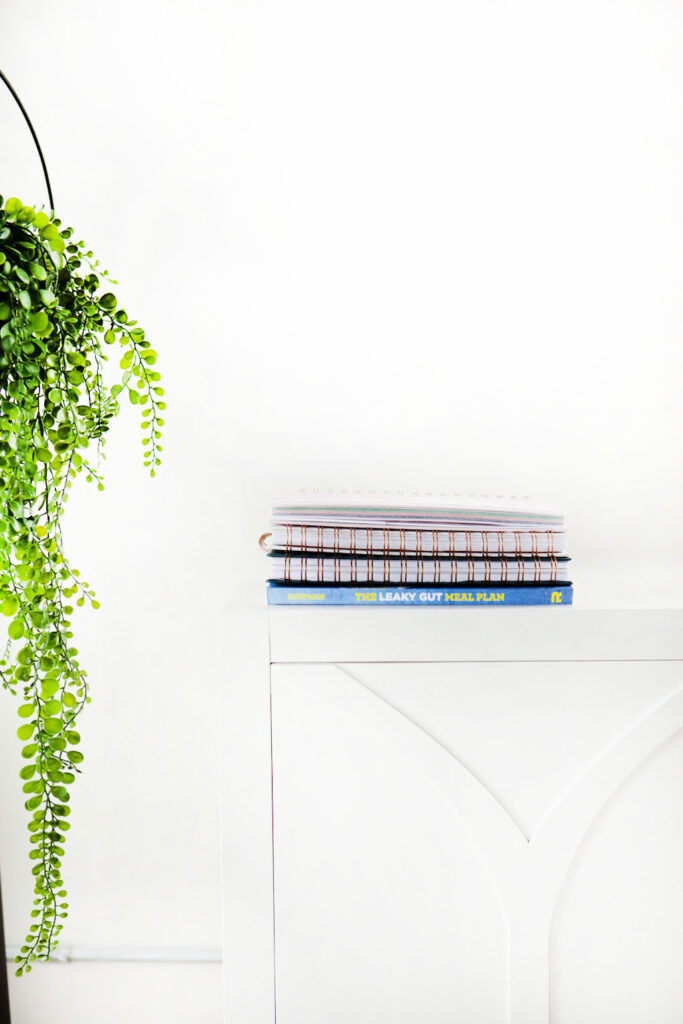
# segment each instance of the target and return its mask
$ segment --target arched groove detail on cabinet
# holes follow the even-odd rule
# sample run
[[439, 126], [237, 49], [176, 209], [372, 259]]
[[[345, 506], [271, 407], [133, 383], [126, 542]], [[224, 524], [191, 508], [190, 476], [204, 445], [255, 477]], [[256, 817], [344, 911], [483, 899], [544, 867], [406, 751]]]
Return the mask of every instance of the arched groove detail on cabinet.
[[507, 843], [520, 848], [528, 846], [528, 838], [514, 816], [474, 770], [426, 729], [372, 688], [344, 665], [334, 665], [333, 672], [348, 678], [356, 685], [352, 692], [347, 686], [332, 685], [332, 676], [328, 676], [328, 684], [322, 692], [327, 699], [333, 701], [338, 707], [367, 724], [402, 756], [413, 762], [437, 789], [455, 813], [460, 817], [475, 843], [481, 847], [480, 838], [490, 835], [498, 842], [504, 835]]
[[[599, 765], [610, 757], [633, 737], [637, 738], [638, 731], [642, 729], [646, 731], [650, 720], [668, 719], [671, 707], [680, 704], [683, 691], [683, 684], [679, 689], [666, 695], [658, 702], [649, 708], [621, 734], [595, 756], [570, 785], [566, 787], [550, 805], [534, 827], [529, 838], [533, 840], [536, 835], [541, 832], [548, 821], [556, 814], [563, 804], [586, 780], [590, 780], [593, 772], [600, 771]], [[655, 747], [645, 752], [640, 762], [634, 764], [629, 775], [624, 777], [614, 790], [606, 799], [605, 805], [597, 811], [597, 815], [601, 814], [623, 785], [627, 783], [630, 777], [647, 759], [655, 754], [659, 747]], [[675, 718], [673, 725], [676, 732], [683, 727], [683, 717], [678, 726], [675, 725]], [[666, 734], [658, 746], [667, 742], [672, 737]]]
[[[510, 948], [510, 1024], [535, 1024], [549, 1020], [550, 964], [550, 930], [557, 903], [571, 866], [590, 829], [623, 786], [651, 756], [683, 728], [683, 686], [650, 709], [605, 749], [552, 806], [530, 838], [526, 836], [514, 818], [485, 784], [453, 752], [344, 665], [318, 667], [326, 683], [320, 692], [349, 714], [357, 715], [403, 756], [411, 759], [459, 816], [490, 871], [508, 921]], [[351, 689], [343, 683], [344, 676], [357, 685]]]
[[[557, 897], [551, 918], [550, 927], [552, 929], [557, 908], [574, 871], [584, 846], [589, 842], [593, 833], [599, 826], [600, 820], [622, 793], [632, 782], [639, 773], [646, 769], [651, 761], [662, 752], [664, 748], [680, 739], [683, 734], [683, 721], [680, 721], [670, 734], [666, 736], [655, 746], [647, 752], [644, 756], [621, 781], [609, 795], [592, 819], [577, 844], [557, 893]], [[683, 689], [660, 705], [664, 709], [674, 701], [674, 697], [678, 698], [677, 704], [682, 705]], [[678, 713], [683, 714], [683, 706], [681, 706]]]

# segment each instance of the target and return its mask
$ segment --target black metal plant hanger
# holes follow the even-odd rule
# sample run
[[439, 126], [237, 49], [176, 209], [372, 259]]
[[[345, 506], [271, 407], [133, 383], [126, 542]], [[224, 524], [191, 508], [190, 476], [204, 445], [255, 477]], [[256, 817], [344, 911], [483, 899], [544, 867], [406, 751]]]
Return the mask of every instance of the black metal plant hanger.
[[[11, 1024], [10, 1017], [9, 990], [7, 968], [7, 961], [2, 910], [2, 896], [0, 887], [0, 1024]], [[35, 130], [28, 114], [17, 93], [4, 73], [0, 69], [0, 79], [4, 82], [17, 104], [27, 124], [36, 147], [42, 166], [51, 210], [54, 211], [54, 203], [48, 171], [42, 150]]]
[[54, 211], [54, 203], [50, 181], [48, 172], [42, 149], [35, 130], [28, 114], [16, 91], [7, 77], [0, 68], [0, 79], [4, 82], [20, 109], [33, 138], [41, 163], [45, 179], [51, 211]]

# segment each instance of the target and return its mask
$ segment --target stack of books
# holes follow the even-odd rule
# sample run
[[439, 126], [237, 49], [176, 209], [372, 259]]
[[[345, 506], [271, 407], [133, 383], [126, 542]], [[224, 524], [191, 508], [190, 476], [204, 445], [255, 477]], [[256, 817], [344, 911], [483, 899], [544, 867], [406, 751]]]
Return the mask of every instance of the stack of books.
[[270, 532], [260, 538], [269, 555], [268, 603], [282, 605], [400, 605], [424, 606], [572, 604], [572, 591], [569, 579], [565, 515], [532, 507], [524, 499], [450, 496], [331, 496], [315, 493], [273, 505]]

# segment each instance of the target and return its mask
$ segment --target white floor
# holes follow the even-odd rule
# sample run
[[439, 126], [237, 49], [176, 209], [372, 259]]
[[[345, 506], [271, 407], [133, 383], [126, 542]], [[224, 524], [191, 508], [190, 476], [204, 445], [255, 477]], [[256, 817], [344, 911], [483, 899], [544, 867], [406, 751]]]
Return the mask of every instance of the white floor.
[[41, 965], [34, 968], [31, 974], [20, 979], [11, 977], [10, 990], [12, 1024], [130, 1024], [219, 1024], [221, 1019], [222, 969], [220, 964], [205, 964], [70, 963]]

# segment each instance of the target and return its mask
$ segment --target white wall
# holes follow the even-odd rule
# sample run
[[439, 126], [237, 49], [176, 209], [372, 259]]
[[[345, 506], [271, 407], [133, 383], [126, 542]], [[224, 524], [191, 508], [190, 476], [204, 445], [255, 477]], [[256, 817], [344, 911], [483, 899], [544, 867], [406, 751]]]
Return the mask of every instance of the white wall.
[[[222, 598], [228, 584], [265, 574], [256, 539], [264, 527], [270, 497], [302, 485], [532, 493], [566, 508], [573, 516], [577, 583], [583, 560], [602, 554], [654, 557], [681, 550], [681, 390], [683, 310], [683, 66], [680, 60], [683, 5], [649, 0], [478, 0], [348, 0], [344, 3], [297, 0], [51, 2], [6, 0], [0, 21], [0, 65], [19, 90], [43, 141], [59, 213], [94, 247], [121, 284], [117, 292], [156, 345], [169, 394], [164, 467], [155, 482], [144, 477], [136, 415], [127, 410], [109, 441], [105, 493], [78, 486], [69, 508], [67, 533], [74, 561], [100, 594], [102, 610], [81, 616], [77, 632], [93, 685], [93, 702], [83, 722], [86, 771], [74, 792], [74, 822], [66, 871], [73, 907], [65, 943], [218, 945], [218, 744], [214, 731]], [[5, 696], [0, 757], [0, 851], [10, 943], [23, 935], [29, 890], [12, 700]], [[0, 192], [40, 204], [45, 195], [31, 141], [9, 96], [0, 92]]]

